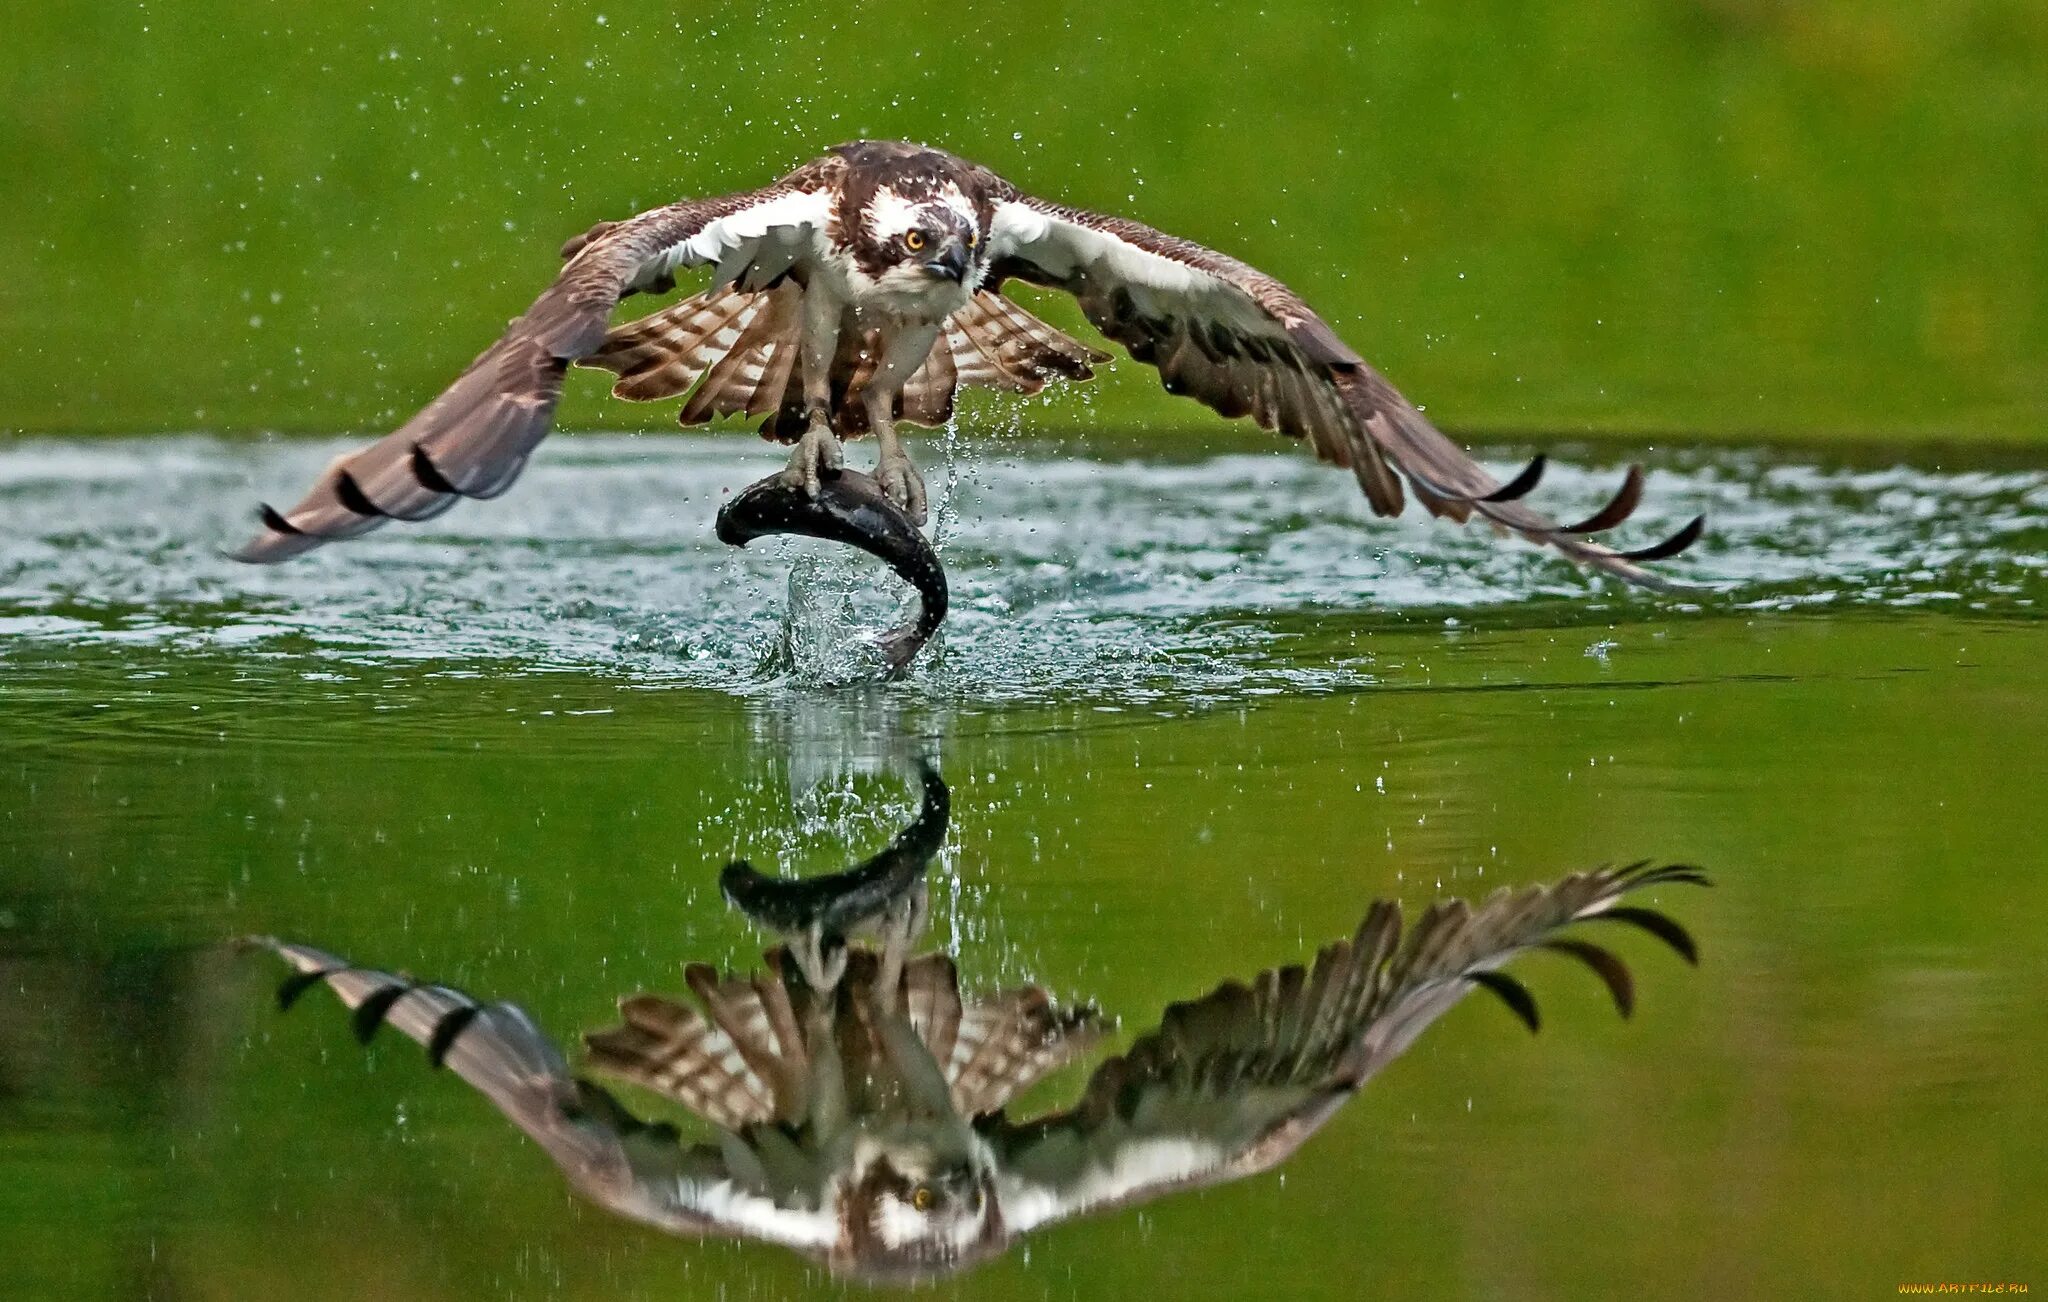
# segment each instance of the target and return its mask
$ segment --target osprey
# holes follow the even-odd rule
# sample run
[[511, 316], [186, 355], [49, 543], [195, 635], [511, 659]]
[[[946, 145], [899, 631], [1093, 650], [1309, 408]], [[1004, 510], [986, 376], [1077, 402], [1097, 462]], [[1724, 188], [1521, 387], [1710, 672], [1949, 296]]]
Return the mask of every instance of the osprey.
[[[1043, 323], [1001, 293], [1012, 279], [1068, 292], [1099, 331], [1157, 370], [1166, 390], [1308, 442], [1321, 459], [1351, 469], [1375, 513], [1393, 516], [1410, 492], [1430, 513], [1462, 522], [1474, 515], [1623, 579], [1655, 584], [1641, 563], [1676, 555], [1700, 536], [1702, 519], [1650, 548], [1618, 551], [1589, 537], [1626, 519], [1641, 498], [1641, 468], [1631, 466], [1615, 498], [1588, 518], [1565, 525], [1522, 504], [1544, 469], [1540, 456], [1510, 482], [1500, 482], [1436, 429], [1284, 284], [1231, 257], [1123, 218], [1099, 215], [1031, 197], [991, 171], [941, 151], [906, 143], [863, 141], [840, 146], [759, 191], [669, 205], [593, 228], [565, 244], [558, 278], [447, 390], [391, 435], [334, 463], [290, 511], [262, 507], [263, 529], [236, 555], [269, 563], [399, 520], [428, 520], [465, 498], [492, 498], [508, 490], [547, 431], [572, 362], [616, 372], [615, 394], [633, 400], [681, 398], [685, 426], [723, 415], [761, 416], [764, 436], [795, 445], [786, 474], [811, 491], [842, 464], [842, 440], [872, 433], [880, 446], [875, 479], [917, 523], [926, 517], [926, 490], [899, 437], [898, 424], [943, 425], [963, 385], [1033, 394], [1053, 378], [1086, 379], [1109, 356]], [[622, 298], [671, 291], [681, 270], [711, 267], [711, 287], [654, 315], [611, 329], [610, 317]]]
[[[1625, 901], [1645, 887], [1706, 880], [1696, 869], [1636, 864], [1497, 893], [1476, 907], [1456, 899], [1433, 904], [1406, 934], [1397, 904], [1375, 902], [1352, 937], [1322, 947], [1311, 965], [1276, 968], [1167, 1009], [1158, 1027], [1097, 1067], [1073, 1105], [1026, 1121], [1006, 1112], [1022, 1091], [1088, 1052], [1108, 1030], [1093, 1006], [1058, 1009], [1039, 986], [968, 996], [945, 953], [904, 954], [921, 908], [884, 908], [882, 951], [811, 933], [768, 952], [762, 970], [728, 975], [694, 963], [683, 974], [691, 1000], [641, 993], [620, 1001], [621, 1024], [585, 1036], [587, 1068], [663, 1096], [709, 1122], [717, 1136], [698, 1140], [636, 1117], [608, 1090], [573, 1071], [562, 1051], [520, 1007], [365, 968], [306, 945], [259, 939], [296, 969], [278, 993], [284, 1006], [323, 981], [354, 1011], [355, 1034], [366, 1042], [386, 1021], [416, 1041], [538, 1143], [578, 1192], [616, 1213], [679, 1234], [732, 1236], [780, 1244], [853, 1278], [902, 1282], [953, 1273], [997, 1255], [1037, 1228], [1267, 1171], [1284, 1160], [1469, 990], [1491, 990], [1534, 1031], [1539, 1023], [1533, 996], [1501, 968], [1526, 950], [1546, 948], [1580, 959], [1602, 979], [1624, 1016], [1633, 1008], [1633, 978], [1615, 954], [1565, 931], [1596, 918], [1639, 926], [1694, 961], [1692, 939], [1668, 916]], [[853, 893], [875, 889], [897, 867], [886, 859], [848, 876]]]

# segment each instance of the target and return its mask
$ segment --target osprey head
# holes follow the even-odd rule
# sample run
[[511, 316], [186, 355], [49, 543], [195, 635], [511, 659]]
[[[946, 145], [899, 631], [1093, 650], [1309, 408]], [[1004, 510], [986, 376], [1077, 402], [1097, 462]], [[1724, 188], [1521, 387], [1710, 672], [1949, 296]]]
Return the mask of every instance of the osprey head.
[[848, 149], [849, 170], [841, 203], [841, 235], [859, 269], [878, 284], [900, 289], [928, 288], [939, 283], [977, 285], [985, 262], [986, 215], [974, 199], [974, 178], [965, 166], [951, 156], [917, 147], [866, 142]]
[[999, 1251], [1008, 1242], [996, 1200], [992, 1168], [981, 1152], [957, 1152], [952, 1144], [930, 1144], [902, 1134], [872, 1143], [869, 1152], [856, 1156], [855, 1174], [845, 1187], [841, 1201], [842, 1241], [830, 1264], [836, 1270], [873, 1280], [918, 1280], [949, 1274]]
[[916, 199], [885, 185], [875, 191], [862, 214], [855, 244], [856, 256], [868, 272], [878, 280], [942, 280], [962, 284], [979, 262], [981, 235], [973, 209], [954, 186], [933, 197]]

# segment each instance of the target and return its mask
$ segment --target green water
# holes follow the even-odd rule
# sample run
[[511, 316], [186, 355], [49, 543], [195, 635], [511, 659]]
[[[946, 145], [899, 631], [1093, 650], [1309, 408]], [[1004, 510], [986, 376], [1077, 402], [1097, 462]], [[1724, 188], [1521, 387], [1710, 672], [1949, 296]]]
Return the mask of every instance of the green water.
[[[760, 943], [718, 900], [712, 874], [731, 855], [823, 872], [877, 848], [913, 807], [904, 758], [930, 752], [953, 786], [953, 831], [935, 880], [933, 932], [976, 985], [1030, 978], [1147, 1030], [1161, 1008], [1348, 934], [1376, 895], [1409, 905], [1640, 857], [1704, 864], [1718, 888], [1659, 895], [1702, 943], [1697, 971], [1645, 940], [1613, 938], [1638, 972], [1640, 1008], [1622, 1023], [1583, 970], [1539, 954], [1518, 967], [1547, 1014], [1536, 1039], [1490, 1002], [1462, 1004], [1277, 1173], [1050, 1230], [942, 1296], [1876, 1296], [1910, 1280], [2048, 1281], [2048, 1074], [2044, 737], [2041, 473], [2017, 468], [1858, 468], [1749, 454], [1665, 466], [1646, 511], [1719, 507], [1719, 538], [1684, 573], [1708, 590], [1677, 599], [1604, 594], [1531, 554], [1423, 523], [1250, 527], [1289, 461], [1005, 462], [1011, 513], [976, 504], [997, 470], [967, 466], [941, 519], [958, 602], [941, 663], [892, 688], [822, 686], [816, 646], [848, 636], [829, 616], [873, 577], [810, 549], [733, 559], [700, 542], [709, 497], [662, 513], [665, 477], [745, 480], [744, 448], [571, 442], [506, 502], [253, 577], [211, 557], [251, 487], [296, 480], [326, 447], [37, 443], [0, 459], [0, 1295], [31, 1297], [779, 1297], [844, 1289], [777, 1248], [669, 1239], [576, 1203], [537, 1148], [394, 1035], [364, 1052], [324, 993], [279, 1016], [271, 964], [217, 942], [266, 931], [524, 1005], [561, 1039], [608, 1021], [621, 994], [678, 988], [684, 961], [744, 964]], [[1046, 539], [1038, 511], [1119, 521]], [[1080, 1087], [1071, 1071], [1029, 1097], [1055, 1107]], [[1410, 582], [1440, 598], [1397, 607]]]

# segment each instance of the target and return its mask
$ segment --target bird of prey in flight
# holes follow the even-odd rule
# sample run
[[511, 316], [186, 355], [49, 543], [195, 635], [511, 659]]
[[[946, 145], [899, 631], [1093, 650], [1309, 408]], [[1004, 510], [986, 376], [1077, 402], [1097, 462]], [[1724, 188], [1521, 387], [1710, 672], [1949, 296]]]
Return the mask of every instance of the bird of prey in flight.
[[[1542, 457], [1504, 484], [1448, 439], [1283, 283], [1234, 258], [1132, 221], [1038, 200], [986, 169], [934, 148], [867, 140], [838, 147], [761, 190], [672, 204], [596, 227], [566, 243], [559, 277], [451, 386], [395, 432], [334, 462], [292, 509], [262, 508], [263, 528], [235, 555], [269, 563], [400, 520], [428, 520], [465, 498], [492, 498], [508, 490], [547, 431], [571, 363], [612, 370], [620, 398], [679, 398], [685, 426], [728, 414], [761, 417], [765, 437], [794, 444], [787, 474], [811, 490], [842, 463], [842, 440], [872, 432], [879, 445], [876, 480], [917, 524], [926, 518], [926, 490], [899, 437], [897, 424], [943, 425], [963, 385], [1034, 394], [1056, 376], [1080, 381], [1109, 356], [1037, 319], [1001, 292], [1013, 280], [1068, 292], [1094, 327], [1157, 371], [1165, 389], [1309, 443], [1320, 459], [1351, 470], [1374, 513], [1398, 515], [1409, 493], [1432, 514], [1462, 522], [1474, 516], [1627, 581], [1656, 584], [1643, 564], [1678, 554], [1700, 535], [1697, 518], [1665, 541], [1629, 552], [1593, 539], [1631, 514], [1643, 492], [1640, 467], [1631, 467], [1614, 498], [1588, 518], [1565, 524], [1523, 503], [1545, 465]], [[710, 267], [711, 286], [652, 315], [612, 328], [609, 318], [623, 298], [673, 290], [679, 271]]]
[[[1637, 891], [1704, 878], [1693, 868], [1638, 865], [1575, 874], [1550, 885], [1503, 889], [1475, 907], [1457, 899], [1435, 903], [1406, 931], [1397, 904], [1375, 902], [1352, 937], [1322, 947], [1310, 965], [1278, 967], [1167, 1009], [1158, 1027], [1097, 1067], [1073, 1105], [1030, 1119], [1007, 1111], [1022, 1091], [1091, 1050], [1108, 1030], [1093, 1006], [1060, 1008], [1037, 986], [966, 995], [945, 953], [907, 954], [921, 908], [890, 897], [905, 861], [888, 853], [842, 877], [857, 917], [824, 900], [753, 973], [725, 975], [695, 963], [683, 975], [694, 1001], [640, 993], [620, 1002], [621, 1024], [585, 1036], [586, 1069], [664, 1096], [710, 1123], [710, 1138], [640, 1120], [609, 1090], [571, 1069], [563, 1052], [520, 1007], [364, 968], [303, 944], [261, 940], [296, 969], [279, 992], [285, 1006], [322, 981], [347, 1004], [363, 1041], [389, 1022], [471, 1086], [542, 1147], [578, 1192], [615, 1213], [682, 1235], [725, 1235], [784, 1245], [850, 1278], [901, 1282], [951, 1274], [1000, 1254], [1031, 1230], [1259, 1173], [1282, 1162], [1425, 1029], [1475, 987], [1496, 993], [1533, 1031], [1539, 1018], [1532, 995], [1502, 967], [1533, 948], [1578, 958], [1602, 979], [1624, 1016], [1633, 1007], [1633, 978], [1617, 956], [1575, 933], [1598, 919], [1634, 925], [1694, 959], [1692, 940], [1668, 917], [1631, 901]], [[761, 917], [804, 902], [802, 889], [728, 870], [727, 893]], [[880, 925], [880, 951], [839, 934], [863, 921]]]

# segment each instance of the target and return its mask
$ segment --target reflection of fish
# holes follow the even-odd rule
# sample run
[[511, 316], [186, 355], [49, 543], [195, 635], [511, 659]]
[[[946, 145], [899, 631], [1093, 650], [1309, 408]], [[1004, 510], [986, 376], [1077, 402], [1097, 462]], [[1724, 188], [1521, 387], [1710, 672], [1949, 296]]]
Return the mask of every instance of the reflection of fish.
[[716, 516], [716, 532], [721, 541], [741, 548], [758, 537], [792, 532], [851, 545], [879, 557], [919, 592], [920, 608], [917, 619], [887, 633], [877, 640], [893, 676], [901, 674], [946, 616], [949, 599], [947, 578], [934, 550], [907, 515], [886, 496], [874, 478], [856, 470], [844, 469], [822, 478], [816, 498], [782, 472], [759, 480], [729, 500]]
[[308, 946], [262, 940], [296, 969], [279, 994], [286, 1003], [324, 980], [352, 1010], [362, 1039], [387, 1020], [479, 1091], [544, 1148], [580, 1192], [618, 1213], [680, 1233], [729, 1235], [780, 1243], [844, 1273], [872, 1280], [945, 1275], [996, 1255], [1036, 1228], [1266, 1171], [1287, 1158], [1375, 1075], [1473, 988], [1495, 993], [1533, 1030], [1538, 1014], [1527, 988], [1501, 970], [1525, 951], [1543, 947], [1580, 960], [1600, 978], [1624, 1015], [1634, 1006], [1634, 980], [1618, 956], [1568, 931], [1599, 919], [1634, 926], [1694, 959], [1692, 939], [1668, 916], [1629, 902], [1636, 891], [1705, 879], [1695, 869], [1637, 864], [1499, 892], [1476, 906], [1455, 899], [1434, 904], [1408, 929], [1395, 903], [1376, 902], [1352, 937], [1323, 946], [1311, 965], [1276, 968], [1167, 1009], [1158, 1028], [1097, 1068], [1074, 1106], [1030, 1120], [1011, 1120], [1005, 1109], [1025, 1088], [1084, 1053], [1103, 1030], [1092, 1007], [1056, 1010], [1037, 986], [966, 998], [945, 953], [903, 956], [899, 931], [882, 953], [853, 947], [836, 979], [818, 986], [800, 977], [784, 948], [770, 951], [763, 971], [723, 976], [704, 963], [685, 969], [693, 1002], [642, 993], [621, 1002], [622, 1025], [586, 1036], [590, 1067], [670, 1097], [723, 1132], [714, 1142], [684, 1140], [672, 1126], [641, 1123], [604, 1089], [572, 1073], [562, 1053], [520, 1008], [358, 967]]
[[721, 872], [720, 887], [728, 900], [759, 926], [788, 936], [816, 930], [827, 942], [840, 942], [857, 931], [874, 927], [892, 909], [925, 886], [927, 865], [943, 843], [949, 820], [949, 790], [937, 771], [928, 763], [921, 763], [922, 805], [918, 816], [882, 851], [856, 867], [831, 875], [792, 880], [767, 877], [743, 859], [732, 862]]

